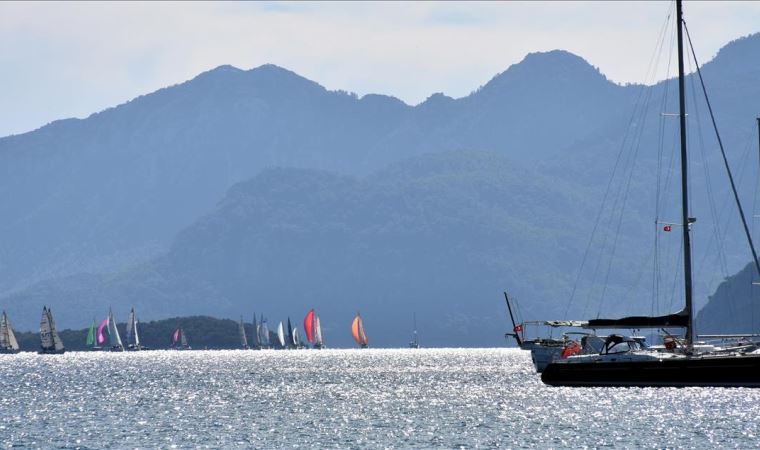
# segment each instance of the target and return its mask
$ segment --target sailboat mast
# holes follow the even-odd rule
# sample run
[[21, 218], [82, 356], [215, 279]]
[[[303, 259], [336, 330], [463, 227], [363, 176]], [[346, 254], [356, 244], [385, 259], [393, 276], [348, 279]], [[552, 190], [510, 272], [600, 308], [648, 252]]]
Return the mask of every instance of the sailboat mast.
[[688, 164], [686, 138], [686, 116], [683, 43], [682, 0], [676, 0], [677, 41], [678, 49], [679, 93], [679, 113], [681, 164], [681, 173], [683, 240], [684, 264], [684, 277], [685, 311], [688, 315], [688, 326], [686, 330], [686, 337], [687, 350], [691, 352], [693, 345], [694, 328], [692, 288], [692, 270], [690, 236], [690, 226], [688, 194]]

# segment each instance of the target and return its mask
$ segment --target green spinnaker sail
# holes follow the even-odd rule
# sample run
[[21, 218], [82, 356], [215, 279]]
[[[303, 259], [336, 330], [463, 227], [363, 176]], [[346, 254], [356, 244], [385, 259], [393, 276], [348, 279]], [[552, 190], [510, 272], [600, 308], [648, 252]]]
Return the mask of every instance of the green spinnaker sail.
[[94, 346], [95, 342], [95, 330], [96, 324], [94, 320], [89, 329], [86, 341], [86, 345], [89, 346]]

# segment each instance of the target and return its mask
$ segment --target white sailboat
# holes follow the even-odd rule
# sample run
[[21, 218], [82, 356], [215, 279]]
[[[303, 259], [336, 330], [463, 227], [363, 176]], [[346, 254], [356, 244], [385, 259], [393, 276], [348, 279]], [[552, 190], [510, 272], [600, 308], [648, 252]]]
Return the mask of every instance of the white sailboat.
[[285, 346], [285, 338], [283, 322], [281, 320], [278, 325], [277, 334], [278, 340], [280, 347], [284, 348]]
[[243, 320], [242, 316], [241, 316], [239, 324], [239, 334], [241, 342], [241, 345], [243, 349], [250, 349], [245, 331], [244, 323]]
[[110, 351], [124, 351], [124, 346], [120, 337], [111, 309], [109, 308], [108, 324], [107, 327], [109, 335]]
[[314, 340], [313, 349], [321, 349], [325, 347], [323, 340], [320, 321], [319, 316], [315, 314], [314, 319]]
[[20, 349], [17, 341], [6, 313], [4, 310], [0, 319], [0, 353], [18, 353]]
[[44, 306], [43, 309], [40, 325], [40, 332], [41, 346], [38, 352], [40, 354], [62, 354], [65, 352], [65, 348], [61, 339], [57, 332], [52, 315], [51, 310]]
[[133, 351], [145, 350], [140, 341], [138, 330], [138, 320], [134, 310], [134, 308], [132, 308], [128, 319], [126, 331], [126, 337], [127, 345], [126, 350]]
[[267, 349], [271, 348], [270, 344], [269, 331], [267, 321], [262, 315], [260, 316], [259, 333], [259, 346], [263, 349]]

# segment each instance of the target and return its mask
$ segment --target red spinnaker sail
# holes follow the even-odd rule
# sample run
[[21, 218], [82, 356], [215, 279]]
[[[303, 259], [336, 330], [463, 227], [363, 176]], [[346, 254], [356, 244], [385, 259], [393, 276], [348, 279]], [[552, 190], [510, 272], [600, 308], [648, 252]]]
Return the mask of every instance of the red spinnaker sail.
[[313, 343], [314, 339], [313, 331], [314, 317], [315, 312], [313, 308], [307, 314], [304, 320], [304, 328], [307, 340], [309, 343]]
[[180, 338], [180, 328], [177, 328], [173, 334], [172, 337], [171, 346], [175, 346], [178, 342]]

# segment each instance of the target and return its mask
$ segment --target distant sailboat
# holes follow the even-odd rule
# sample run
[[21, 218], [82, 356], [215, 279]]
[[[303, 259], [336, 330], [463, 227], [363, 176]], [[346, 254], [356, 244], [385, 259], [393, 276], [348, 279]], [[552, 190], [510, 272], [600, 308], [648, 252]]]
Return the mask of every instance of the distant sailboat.
[[257, 350], [261, 349], [260, 336], [260, 326], [257, 321], [255, 313], [253, 315], [253, 327], [252, 334], [253, 344], [252, 348]]
[[363, 320], [358, 312], [354, 319], [353, 318], [351, 329], [352, 335], [355, 341], [360, 348], [368, 348], [368, 341], [364, 329]]
[[313, 349], [320, 349], [324, 347], [322, 336], [320, 322], [318, 316], [312, 308], [307, 314], [304, 320], [304, 326], [307, 342], [313, 344]]
[[277, 334], [278, 341], [280, 345], [281, 348], [285, 348], [285, 339], [283, 323], [281, 320], [278, 325]]
[[244, 323], [243, 320], [242, 316], [241, 316], [239, 324], [239, 334], [241, 342], [241, 345], [243, 349], [250, 349], [245, 331]]
[[266, 319], [264, 318], [262, 313], [260, 317], [259, 334], [259, 341], [261, 349], [267, 349], [271, 348], [270, 344], [270, 340], [269, 331]]
[[12, 353], [18, 353], [20, 349], [11, 325], [9, 320], [5, 311], [4, 310], [0, 319], [0, 353], [5, 354]]
[[127, 345], [126, 349], [132, 351], [146, 350], [146, 348], [141, 345], [138, 330], [138, 320], [136, 316], [133, 308], [132, 308], [128, 319], [126, 333]]
[[287, 344], [289, 348], [294, 349], [298, 348], [297, 337], [297, 330], [294, 330], [291, 323], [289, 316], [287, 322]]
[[124, 347], [117, 328], [111, 309], [109, 308], [108, 324], [107, 327], [109, 335], [110, 351], [124, 351]]
[[98, 350], [102, 350], [102, 346], [104, 345], [105, 341], [105, 337], [104, 332], [107, 328], [109, 319], [107, 317], [100, 323], [97, 329], [96, 337], [97, 347]]
[[313, 349], [320, 349], [325, 348], [322, 335], [320, 319], [318, 315], [315, 314], [314, 319], [314, 340]]
[[295, 349], [300, 349], [304, 347], [301, 343], [299, 335], [298, 330], [299, 329], [295, 328], [293, 330], [293, 345]]
[[40, 330], [41, 346], [38, 352], [40, 354], [62, 354], [66, 351], [62, 341], [57, 332], [52, 315], [51, 310], [44, 306], [40, 326]]
[[98, 351], [102, 350], [102, 347], [98, 344], [97, 337], [97, 326], [94, 317], [88, 332], [86, 340], [86, 346], [92, 350]]
[[416, 318], [416, 314], [413, 314], [413, 334], [412, 339], [409, 343], [409, 348], [416, 349], [420, 348], [419, 347], [419, 343], [417, 331]]
[[177, 350], [189, 350], [192, 348], [188, 344], [188, 342], [184, 331], [181, 327], [177, 327], [172, 334], [170, 348]]

